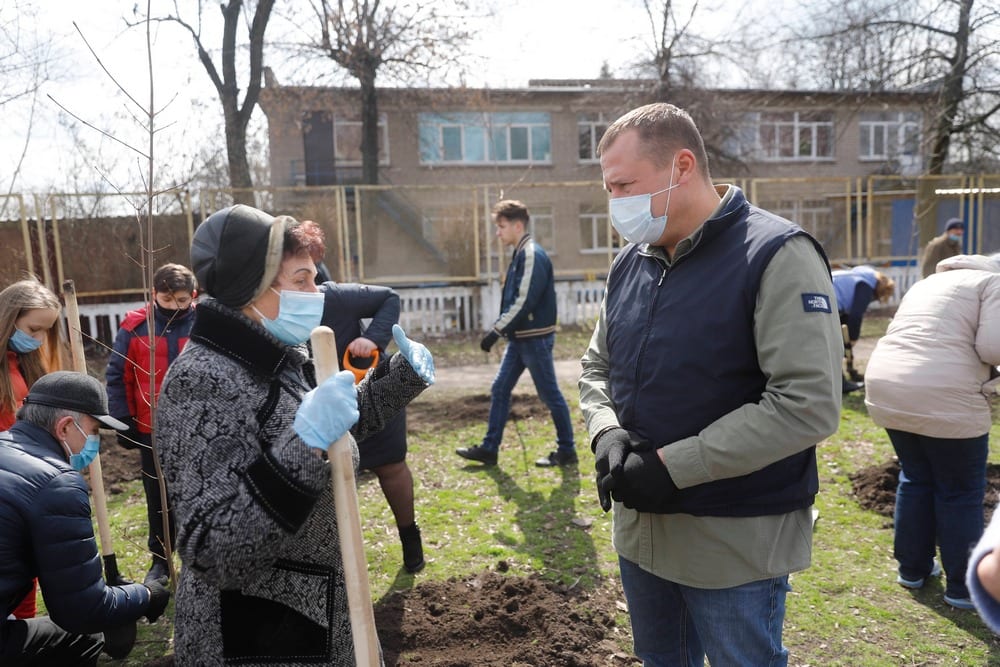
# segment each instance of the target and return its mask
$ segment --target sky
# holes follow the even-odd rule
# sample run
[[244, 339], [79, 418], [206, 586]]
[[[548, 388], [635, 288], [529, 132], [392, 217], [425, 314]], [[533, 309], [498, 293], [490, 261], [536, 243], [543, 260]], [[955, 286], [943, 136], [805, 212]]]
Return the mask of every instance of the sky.
[[[28, 102], [2, 107], [7, 120], [0, 128], [0, 185], [7, 192], [19, 158], [25, 153], [15, 191], [36, 191], [80, 185], [105, 179], [117, 186], [134, 179], [138, 154], [84, 125], [84, 121], [139, 147], [147, 141], [137, 123], [129, 117], [143, 113], [149, 98], [145, 30], [124, 27], [140, 0], [0, 0], [0, 21], [9, 20], [12, 11], [18, 12], [22, 31], [34, 29], [39, 39], [51, 43], [54, 80], [45, 85], [31, 116]], [[465, 81], [469, 86], [524, 87], [532, 78], [596, 78], [605, 60], [616, 75], [630, 76], [627, 66], [637, 60], [651, 31], [640, 0], [508, 0], [499, 4], [494, 16], [476, 26], [477, 36], [466, 50], [474, 61]], [[168, 147], [198, 131], [217, 131], [221, 112], [215, 91], [196, 56], [191, 37], [172, 24], [157, 27], [152, 37], [156, 108], [163, 110], [158, 118], [163, 145]], [[206, 33], [212, 41], [221, 33], [218, 2], [207, 2]], [[268, 60], [281, 83], [294, 83], [294, 73]], [[90, 146], [85, 155], [99, 154], [96, 159], [84, 159], [67, 124]], [[139, 104], [131, 103], [112, 80], [112, 76]], [[94, 174], [86, 175], [88, 163], [102, 165]], [[255, 113], [256, 123], [266, 122], [259, 108]], [[154, 14], [157, 4], [172, 5], [165, 0], [153, 0]], [[190, 0], [180, 0], [181, 6], [190, 6]], [[25, 130], [33, 117], [30, 134]]]

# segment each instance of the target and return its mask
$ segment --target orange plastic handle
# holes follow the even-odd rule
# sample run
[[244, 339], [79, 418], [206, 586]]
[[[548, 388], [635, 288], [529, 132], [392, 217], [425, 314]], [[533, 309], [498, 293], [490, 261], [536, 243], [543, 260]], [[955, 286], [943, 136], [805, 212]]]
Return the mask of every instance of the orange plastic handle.
[[377, 366], [379, 358], [379, 351], [376, 347], [371, 356], [371, 362], [368, 366], [361, 368], [355, 367], [351, 362], [351, 355], [349, 351], [345, 350], [342, 362], [342, 369], [351, 371], [355, 377], [355, 384], [359, 383], [370, 369]]

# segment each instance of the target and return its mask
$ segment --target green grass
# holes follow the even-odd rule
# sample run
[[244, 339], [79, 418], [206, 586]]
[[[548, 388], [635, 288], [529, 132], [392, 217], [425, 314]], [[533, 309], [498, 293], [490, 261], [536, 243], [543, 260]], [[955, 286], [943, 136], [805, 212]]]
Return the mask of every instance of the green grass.
[[[488, 470], [469, 465], [454, 455], [454, 449], [479, 440], [485, 427], [485, 413], [481, 421], [441, 423], [438, 428], [412, 429], [408, 460], [414, 475], [418, 519], [424, 536], [428, 567], [415, 577], [402, 571], [400, 547], [390, 512], [373, 475], [363, 475], [358, 483], [372, 594], [375, 602], [395, 590], [405, 590], [426, 581], [440, 581], [489, 569], [520, 577], [537, 573], [551, 580], [586, 588], [602, 588], [611, 612], [621, 597], [617, 584], [617, 565], [610, 538], [610, 517], [599, 510], [592, 478], [592, 458], [584, 445], [578, 472], [534, 468], [532, 461], [551, 450], [555, 432], [548, 418], [528, 419], [508, 423], [499, 466]], [[820, 486], [812, 568], [793, 575], [785, 626], [785, 644], [790, 648], [792, 665], [896, 667], [900, 665], [1000, 665], [1000, 644], [975, 613], [952, 610], [943, 603], [940, 581], [929, 583], [925, 590], [910, 593], [895, 584], [891, 520], [863, 509], [855, 502], [848, 476], [859, 469], [888, 461], [893, 453], [884, 431], [876, 427], [867, 415], [861, 394], [845, 397], [840, 431], [818, 447]], [[140, 579], [149, 563], [143, 550], [145, 523], [138, 481], [109, 499], [116, 539], [125, 545], [117, 551], [123, 571]], [[140, 622], [139, 643], [128, 661], [101, 663], [137, 665], [171, 652], [169, 618], [151, 627]], [[480, 362], [476, 336], [459, 341], [428, 341], [440, 367]], [[589, 339], [589, 331], [567, 328], [559, 337], [557, 356], [578, 359]], [[416, 400], [411, 412], [460, 401], [460, 396], [430, 392]], [[587, 442], [574, 384], [562, 387], [570, 404], [580, 444]], [[884, 332], [888, 318], [871, 318], [863, 335], [877, 336]], [[628, 632], [618, 635], [622, 650], [629, 651]], [[628, 630], [627, 619], [619, 615], [619, 627]], [[992, 437], [1000, 436], [1000, 426], [994, 425]], [[471, 393], [487, 393], [487, 386]]]

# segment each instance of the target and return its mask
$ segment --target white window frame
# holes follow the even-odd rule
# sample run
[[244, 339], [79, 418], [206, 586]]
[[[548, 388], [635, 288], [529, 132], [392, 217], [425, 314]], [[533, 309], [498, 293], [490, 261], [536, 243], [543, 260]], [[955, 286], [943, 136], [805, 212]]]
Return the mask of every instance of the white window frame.
[[[593, 210], [581, 210], [578, 215], [578, 227], [581, 232], [581, 240], [580, 253], [585, 255], [592, 254], [607, 254], [610, 248], [600, 244], [599, 239], [603, 232], [610, 229], [608, 238], [613, 244], [613, 239], [618, 236], [614, 228], [609, 226], [609, 215], [607, 211]], [[590, 235], [589, 244], [582, 237], [584, 222], [589, 223]], [[623, 245], [620, 238], [618, 247], [611, 246], [610, 252], [619, 253]]]
[[[599, 162], [599, 158], [597, 155], [597, 149], [599, 142], [610, 123], [602, 112], [597, 114], [583, 114], [578, 115], [577, 124], [577, 150], [578, 162], [584, 164], [591, 164]], [[584, 131], [588, 132], [590, 139], [590, 156], [585, 158], [579, 155], [581, 151], [580, 140], [581, 135]]]
[[[914, 156], [913, 152], [906, 150], [908, 142], [908, 133], [913, 132], [916, 136], [915, 143], [918, 157], [922, 134], [922, 118], [916, 118], [921, 115], [915, 112], [898, 111], [895, 118], [884, 120], [864, 120], [864, 112], [859, 123], [859, 161], [884, 161], [897, 158], [901, 156]], [[881, 153], [875, 150], [876, 134], [881, 134], [882, 148]]]
[[[333, 119], [333, 149], [334, 163], [339, 166], [362, 166], [362, 160], [341, 160], [338, 156], [337, 138], [338, 134], [338, 126], [357, 126], [360, 141], [362, 121], [335, 115]], [[386, 166], [390, 164], [388, 122], [386, 114], [380, 112], [378, 124], [381, 142], [379, 148], [379, 165]], [[360, 143], [356, 148], [360, 156]]]
[[[738, 143], [740, 156], [749, 159], [762, 162], [801, 162], [834, 161], [836, 152], [836, 141], [834, 115], [832, 111], [828, 112], [829, 120], [806, 120], [801, 116], [817, 114], [815, 111], [804, 112], [775, 110], [777, 111], [751, 112], [743, 113], [735, 141]], [[782, 130], [790, 131], [792, 136], [793, 155], [782, 155]], [[817, 154], [821, 129], [826, 131], [830, 154], [824, 155]], [[763, 137], [765, 128], [773, 128], [773, 139], [766, 146]], [[801, 153], [804, 138], [809, 140], [810, 150], [808, 154]], [[765, 114], [772, 116], [784, 115], [785, 119], [774, 119], [762, 120]]]
[[[535, 165], [552, 165], [552, 121], [533, 123], [529, 122], [497, 123], [492, 122], [493, 114], [488, 112], [482, 116], [483, 125], [468, 125], [461, 122], [440, 123], [435, 125], [437, 137], [437, 149], [441, 159], [428, 161], [421, 155], [419, 164], [428, 166]], [[461, 142], [461, 159], [445, 159], [444, 128], [459, 128]], [[525, 129], [527, 137], [527, 159], [511, 159], [511, 129]], [[483, 140], [482, 153], [484, 160], [471, 160], [467, 158], [468, 136], [468, 129], [474, 127], [482, 130]], [[548, 150], [542, 159], [533, 159], [535, 145], [533, 129], [542, 128], [548, 132]], [[498, 133], [503, 135], [497, 139], [502, 140], [507, 158], [502, 160], [497, 158], [494, 143], [494, 139]]]

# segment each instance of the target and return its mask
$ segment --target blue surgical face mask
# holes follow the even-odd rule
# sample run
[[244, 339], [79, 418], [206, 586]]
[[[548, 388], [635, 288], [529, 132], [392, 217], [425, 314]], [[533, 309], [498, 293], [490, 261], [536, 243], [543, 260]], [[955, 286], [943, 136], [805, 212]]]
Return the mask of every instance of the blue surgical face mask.
[[[673, 171], [675, 164], [676, 157], [671, 165], [670, 176], [670, 183], [668, 187], [653, 193], [610, 199], [610, 213], [612, 225], [625, 240], [632, 243], [654, 243], [662, 237], [667, 223], [667, 209], [669, 208], [670, 196], [669, 192], [681, 184], [673, 184]], [[651, 198], [664, 192], [668, 192], [667, 202], [663, 216], [653, 218], [651, 208]]]
[[281, 341], [289, 345], [298, 345], [308, 340], [313, 329], [321, 323], [325, 302], [324, 294], [317, 292], [306, 292], [283, 290], [279, 293], [271, 288], [280, 298], [278, 316], [273, 320], [266, 318], [256, 307], [252, 306], [253, 310], [261, 317], [261, 322], [265, 329]]
[[75, 454], [71, 454], [69, 463], [74, 470], [81, 471], [88, 467], [98, 455], [100, 447], [100, 435], [87, 435], [75, 420], [74, 425], [85, 437], [85, 443], [80, 453]]
[[948, 237], [949, 240], [957, 243], [961, 243], [962, 239], [962, 235], [949, 234]]
[[13, 334], [9, 340], [8, 345], [16, 352], [23, 354], [29, 353], [38, 349], [42, 344], [42, 342], [19, 329], [15, 328]]

